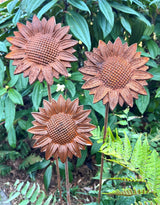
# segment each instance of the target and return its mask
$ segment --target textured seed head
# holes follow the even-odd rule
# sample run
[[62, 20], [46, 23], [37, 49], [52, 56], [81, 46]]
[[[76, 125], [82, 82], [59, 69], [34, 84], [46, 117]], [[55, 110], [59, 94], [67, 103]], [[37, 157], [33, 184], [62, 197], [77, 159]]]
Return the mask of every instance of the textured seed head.
[[100, 78], [104, 83], [104, 85], [113, 89], [115, 89], [124, 88], [128, 82], [131, 77], [132, 73], [132, 71], [129, 64], [124, 58], [120, 57], [109, 57], [107, 60], [107, 62], [104, 62], [101, 67], [100, 74]]
[[72, 139], [76, 137], [76, 126], [74, 122], [71, 117], [71, 115], [62, 113], [58, 113], [58, 114], [52, 116], [48, 123], [47, 124], [48, 133], [53, 141], [55, 143], [63, 145], [72, 141]]
[[55, 39], [49, 34], [45, 34], [37, 33], [34, 37], [33, 36], [27, 44], [26, 47], [27, 47], [26, 52], [27, 55], [29, 60], [35, 63], [39, 64], [46, 65], [52, 62], [53, 62], [54, 58], [58, 56], [58, 50], [59, 44], [55, 42]]

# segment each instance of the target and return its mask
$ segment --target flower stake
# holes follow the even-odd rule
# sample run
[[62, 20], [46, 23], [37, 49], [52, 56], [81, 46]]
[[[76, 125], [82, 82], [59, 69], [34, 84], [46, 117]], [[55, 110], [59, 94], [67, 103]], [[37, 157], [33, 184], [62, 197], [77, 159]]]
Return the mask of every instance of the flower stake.
[[[83, 80], [87, 80], [82, 87], [84, 89], [88, 89], [90, 94], [94, 94], [93, 104], [103, 99], [103, 104], [106, 105], [106, 110], [104, 126], [104, 132], [103, 143], [106, 138], [106, 134], [108, 118], [108, 106], [113, 111], [118, 103], [123, 106], [124, 102], [128, 104], [131, 108], [133, 105], [133, 98], [138, 99], [138, 94], [147, 95], [146, 89], [142, 86], [148, 85], [147, 84], [146, 80], [152, 78], [152, 75], [146, 71], [149, 67], [144, 65], [148, 62], [149, 58], [145, 57], [140, 57], [141, 52], [136, 52], [137, 44], [130, 45], [129, 47], [127, 43], [123, 44], [118, 37], [113, 45], [109, 40], [108, 44], [107, 44], [100, 40], [99, 43], [98, 48], [94, 48], [92, 52], [85, 52], [88, 60], [84, 62], [84, 67], [79, 69], [79, 70], [84, 76]], [[101, 195], [102, 178], [103, 168], [103, 164], [104, 156], [102, 153], [101, 158], [101, 166], [100, 175], [99, 188], [98, 203], [100, 203]]]
[[65, 162], [66, 183], [67, 193], [67, 199], [69, 205], [70, 203], [69, 185], [68, 166], [68, 161], [67, 157], [72, 158], [74, 154], [77, 157], [81, 158], [81, 150], [85, 149], [85, 145], [93, 145], [89, 138], [91, 135], [90, 131], [96, 128], [94, 125], [90, 124], [90, 120], [87, 116], [90, 114], [90, 110], [83, 110], [83, 106], [78, 106], [80, 100], [76, 99], [72, 101], [68, 98], [65, 102], [65, 100], [61, 94], [56, 102], [53, 98], [50, 102], [43, 100], [44, 108], [40, 108], [40, 113], [34, 112], [32, 114], [35, 119], [36, 120], [32, 122], [34, 126], [27, 130], [35, 135], [32, 138], [36, 140], [33, 146], [35, 148], [41, 148], [41, 152], [45, 152], [45, 156], [46, 160], [50, 159], [53, 155], [56, 160], [59, 157], [63, 164]]
[[[29, 83], [32, 84], [38, 79], [41, 82], [46, 79], [48, 91], [48, 98], [51, 103], [51, 92], [50, 87], [53, 83], [53, 77], [59, 79], [59, 73], [67, 77], [68, 73], [66, 67], [71, 67], [70, 62], [76, 61], [77, 59], [72, 53], [76, 52], [72, 47], [77, 44], [77, 41], [71, 39], [72, 35], [68, 34], [69, 26], [61, 27], [61, 24], [56, 24], [55, 17], [51, 17], [48, 21], [44, 18], [40, 21], [35, 14], [31, 23], [27, 21], [26, 25], [20, 23], [16, 23], [19, 31], [14, 32], [15, 37], [8, 37], [7, 39], [12, 45], [10, 48], [11, 52], [6, 55], [6, 58], [15, 60], [12, 62], [16, 67], [14, 74], [18, 74], [23, 73], [24, 77], [29, 76]], [[60, 195], [60, 200], [62, 204], [62, 199], [60, 185], [60, 178], [58, 161], [58, 157], [55, 157], [56, 161], [57, 177], [58, 187]], [[52, 151], [53, 147], [50, 146], [47, 151], [46, 158], [50, 159]], [[46, 132], [42, 127], [41, 131], [38, 136], [41, 136]], [[54, 149], [58, 149], [56, 145]], [[42, 144], [47, 142], [45, 140]], [[48, 138], [48, 142], [50, 141]]]

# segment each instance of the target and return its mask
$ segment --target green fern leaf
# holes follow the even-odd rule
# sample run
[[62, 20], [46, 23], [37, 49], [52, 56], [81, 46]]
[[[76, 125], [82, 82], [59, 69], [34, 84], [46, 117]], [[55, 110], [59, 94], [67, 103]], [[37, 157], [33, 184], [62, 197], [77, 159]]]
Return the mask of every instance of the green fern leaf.
[[35, 205], [41, 205], [42, 204], [44, 199], [45, 199], [45, 195], [44, 191], [40, 191], [42, 192], [40, 196], [38, 198], [38, 200], [37, 200]]
[[35, 182], [33, 185], [29, 190], [26, 195], [26, 198], [30, 198], [32, 195], [36, 187], [36, 186]]
[[40, 187], [38, 183], [37, 186], [37, 188], [33, 194], [30, 200], [33, 204], [36, 200], [38, 196], [40, 191]]

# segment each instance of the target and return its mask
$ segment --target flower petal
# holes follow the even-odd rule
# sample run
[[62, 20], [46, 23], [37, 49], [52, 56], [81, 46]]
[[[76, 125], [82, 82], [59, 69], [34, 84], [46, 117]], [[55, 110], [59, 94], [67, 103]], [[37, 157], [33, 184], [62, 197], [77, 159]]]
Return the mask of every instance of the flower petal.
[[33, 112], [31, 113], [32, 115], [35, 119], [37, 121], [42, 124], [46, 125], [48, 120], [50, 119], [46, 116], [37, 112]]
[[75, 139], [74, 137], [74, 141], [79, 143], [83, 145], [92, 145], [92, 143], [90, 139], [84, 135], [78, 135], [78, 137], [77, 135]]
[[50, 18], [47, 22], [45, 28], [45, 33], [52, 33], [54, 29], [56, 24], [55, 17], [54, 16]]
[[96, 65], [98, 65], [104, 62], [103, 58], [96, 54], [91, 52], [85, 52], [85, 54], [89, 60], [95, 64]]
[[76, 124], [78, 124], [82, 122], [87, 118], [91, 111], [92, 110], [83, 110], [79, 112], [75, 112], [77, 113], [74, 115], [73, 114], [73, 118]]
[[129, 60], [133, 58], [136, 52], [137, 46], [137, 44], [136, 43], [128, 47], [128, 49], [124, 52], [123, 57]]
[[51, 85], [53, 84], [53, 76], [52, 67], [49, 65], [47, 65], [43, 67], [42, 72], [45, 79], [48, 84]]
[[140, 68], [142, 66], [146, 63], [148, 62], [149, 58], [147, 57], [141, 57], [139, 58], [133, 59], [130, 63], [131, 68], [134, 69]]
[[29, 68], [32, 64], [32, 63], [28, 61], [29, 62], [25, 61], [23, 62], [25, 63], [20, 64], [22, 65], [17, 66], [14, 72], [15, 75], [21, 73], [25, 70]]
[[17, 23], [17, 26], [20, 33], [27, 39], [29, 39], [29, 37], [33, 36], [33, 33], [32, 32], [28, 27], [21, 23]]
[[65, 26], [59, 29], [53, 34], [53, 38], [55, 38], [57, 40], [61, 40], [68, 32], [70, 28], [69, 26]]
[[5, 56], [5, 58], [12, 59], [18, 59], [26, 57], [25, 56], [25, 50], [21, 49], [16, 49], [18, 50], [14, 50], [9, 53]]
[[52, 142], [52, 139], [45, 136], [43, 136], [35, 142], [33, 146], [33, 148], [43, 147], [44, 146]]
[[67, 144], [68, 148], [73, 154], [74, 155], [80, 158], [81, 157], [81, 153], [79, 149], [79, 145], [78, 147], [77, 143], [73, 142], [71, 143], [69, 143]]
[[127, 87], [134, 91], [143, 95], [147, 95], [147, 93], [144, 87], [139, 83], [138, 82], [138, 81], [131, 80], [127, 85]]
[[63, 112], [64, 113], [66, 108], [65, 105], [65, 100], [62, 95], [60, 95], [57, 101], [57, 108], [59, 112]]
[[51, 63], [50, 64], [50, 65], [53, 69], [61, 74], [61, 75], [68, 76], [68, 73], [64, 65], [62, 65], [64, 64], [59, 61], [57, 59], [55, 62]]
[[79, 100], [77, 97], [73, 102], [67, 103], [70, 101], [66, 101], [66, 113], [73, 115], [76, 113], [78, 107], [79, 101]]
[[109, 101], [110, 109], [113, 111], [116, 106], [118, 102], [119, 95], [119, 91], [117, 90], [111, 90], [109, 93]]
[[72, 62], [77, 61], [77, 58], [73, 55], [70, 53], [66, 51], [60, 51], [59, 54], [59, 56], [58, 56], [60, 60], [68, 61]]
[[37, 66], [32, 66], [30, 70], [29, 77], [29, 83], [32, 84], [35, 82], [40, 72], [40, 68]]
[[26, 38], [9, 37], [6, 38], [7, 40], [8, 41], [12, 44], [16, 46], [20, 47], [24, 49], [26, 48], [25, 43], [28, 42], [24, 39]]
[[135, 80], [136, 79], [141, 80], [145, 80], [149, 79], [153, 77], [153, 75], [147, 72], [140, 70], [135, 70], [133, 73], [132, 79]]
[[49, 160], [54, 154], [58, 148], [60, 146], [58, 144], [50, 143], [48, 146], [47, 151], [46, 149], [45, 156], [46, 160]]
[[50, 118], [53, 114], [56, 114], [55, 110], [52, 109], [51, 103], [45, 100], [43, 100], [43, 104], [45, 109], [45, 111]]
[[64, 163], [66, 160], [67, 156], [67, 152], [68, 148], [67, 149], [66, 145], [60, 145], [58, 149], [58, 154], [62, 163]]
[[79, 42], [75, 40], [65, 39], [64, 41], [64, 39], [60, 41], [59, 49], [61, 50], [66, 49], [70, 47], [74, 46]]
[[95, 77], [85, 82], [82, 87], [84, 89], [88, 89], [96, 87], [101, 85], [102, 83], [100, 79], [99, 81], [99, 79]]
[[133, 107], [133, 98], [131, 94], [129, 89], [126, 87], [120, 90], [120, 94], [126, 103], [131, 107]]
[[96, 128], [97, 127], [93, 125], [88, 123], [87, 125], [87, 123], [85, 124], [79, 123], [77, 126], [77, 132], [80, 133], [89, 132]]
[[106, 94], [110, 91], [110, 88], [108, 88], [102, 85], [102, 86], [99, 87], [96, 91], [95, 95], [94, 96], [93, 103], [96, 103], [104, 98]]
[[33, 134], [37, 134], [46, 135], [47, 133], [47, 129], [46, 131], [47, 127], [42, 125], [43, 126], [34, 126], [28, 129], [27, 131]]
[[85, 67], [79, 68], [79, 71], [82, 73], [88, 74], [94, 76], [96, 76], [98, 73], [98, 71], [96, 67], [94, 66], [89, 66]]

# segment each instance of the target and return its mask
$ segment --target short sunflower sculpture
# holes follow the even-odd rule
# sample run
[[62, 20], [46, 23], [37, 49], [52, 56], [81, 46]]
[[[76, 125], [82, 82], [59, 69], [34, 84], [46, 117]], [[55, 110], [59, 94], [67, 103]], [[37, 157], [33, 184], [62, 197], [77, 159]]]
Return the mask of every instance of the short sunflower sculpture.
[[87, 117], [90, 113], [90, 110], [83, 110], [83, 106], [78, 106], [80, 100], [76, 99], [72, 101], [68, 98], [65, 102], [65, 100], [61, 94], [56, 102], [53, 98], [50, 102], [43, 100], [44, 108], [40, 108], [40, 113], [36, 112], [32, 113], [32, 114], [35, 119], [36, 120], [32, 122], [34, 126], [27, 130], [31, 133], [34, 134], [33, 139], [37, 140], [36, 141], [33, 146], [35, 148], [41, 148], [41, 152], [45, 152], [45, 156], [46, 160], [50, 159], [52, 156], [56, 159], [59, 157], [62, 162], [64, 163], [67, 157], [72, 158], [74, 154], [75, 156], [80, 158], [81, 154], [80, 150], [85, 149], [85, 145], [92, 145], [92, 141], [88, 138], [91, 136], [90, 130], [91, 132], [96, 127], [89, 123], [91, 119]]
[[[149, 73], [145, 71], [149, 68], [145, 64], [148, 62], [149, 58], [145, 57], [141, 57], [141, 52], [136, 52], [137, 48], [137, 44], [130, 45], [129, 47], [127, 43], [123, 44], [122, 43], [119, 36], [114, 43], [108, 42], [108, 44], [100, 40], [99, 43], [98, 48], [93, 48], [93, 52], [85, 52], [88, 60], [84, 62], [84, 66], [78, 70], [84, 75], [83, 79], [86, 81], [82, 87], [84, 89], [88, 89], [90, 94], [94, 95], [93, 104], [103, 99], [103, 103], [106, 107], [104, 126], [104, 131], [103, 144], [106, 138], [108, 118], [109, 106], [112, 111], [118, 103], [123, 107], [124, 102], [131, 107], [133, 106], [133, 100], [134, 98], [138, 99], [138, 94], [147, 95], [147, 93], [144, 87], [147, 83], [146, 80], [154, 77]], [[103, 170], [104, 154], [102, 154], [101, 159], [101, 165], [99, 186], [98, 203], [100, 203], [101, 195], [102, 178]]]
[[[61, 94], [56, 102], [53, 98], [50, 102], [43, 100], [44, 108], [39, 108], [40, 112], [38, 113], [31, 113], [36, 120], [32, 122], [34, 126], [27, 130], [35, 135], [32, 138], [36, 140], [33, 146], [35, 148], [41, 148], [41, 152], [45, 152], [45, 156], [46, 160], [50, 159], [53, 156], [57, 163], [58, 157], [65, 165], [66, 182], [67, 198], [67, 204], [71, 205], [70, 196], [69, 185], [68, 162], [68, 157], [72, 159], [73, 155], [80, 158], [81, 156], [81, 150], [85, 149], [85, 145], [92, 145], [92, 141], [88, 138], [91, 136], [90, 130], [91, 131], [96, 127], [89, 123], [91, 119], [87, 117], [90, 113], [90, 110], [83, 110], [83, 106], [79, 106], [79, 101], [80, 100], [76, 99], [72, 101], [68, 98], [65, 102], [65, 100]], [[60, 193], [61, 196], [61, 190]], [[62, 198], [61, 201], [62, 204]]]
[[68, 34], [69, 26], [61, 27], [60, 23], [56, 24], [55, 17], [51, 17], [48, 21], [44, 18], [40, 21], [35, 14], [32, 21], [32, 23], [27, 21], [26, 25], [20, 23], [16, 23], [19, 31], [14, 32], [15, 37], [7, 37], [7, 39], [12, 45], [10, 48], [11, 52], [6, 55], [6, 58], [14, 60], [12, 65], [16, 66], [14, 73], [15, 74], [23, 73], [24, 77], [29, 76], [29, 80], [30, 84], [34, 83], [38, 79], [41, 83], [45, 79], [48, 84], [51, 85], [53, 84], [53, 77], [58, 79], [60, 74], [65, 75], [63, 76], [68, 76], [68, 73], [66, 67], [71, 67], [70, 62], [77, 61], [77, 59], [72, 53], [76, 52], [72, 47], [77, 44], [77, 41], [71, 39], [72, 35]]

